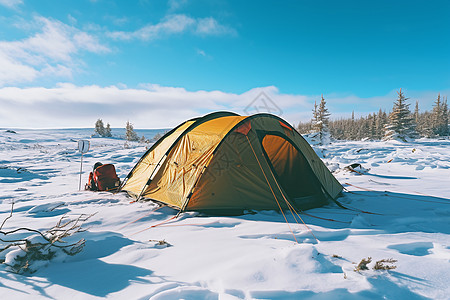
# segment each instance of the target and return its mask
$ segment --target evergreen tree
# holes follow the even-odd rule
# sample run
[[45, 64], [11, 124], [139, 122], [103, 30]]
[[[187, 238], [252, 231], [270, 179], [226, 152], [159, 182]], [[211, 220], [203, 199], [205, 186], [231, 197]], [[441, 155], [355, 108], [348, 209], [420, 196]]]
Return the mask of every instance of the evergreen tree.
[[440, 95], [439, 93], [435, 103], [433, 107], [432, 114], [432, 120], [431, 124], [432, 132], [433, 136], [439, 136], [442, 123], [441, 119], [442, 115], [442, 111]]
[[127, 120], [126, 127], [126, 140], [129, 141], [138, 141], [139, 139], [139, 138], [137, 134], [134, 130], [133, 125], [128, 121]]
[[351, 118], [351, 122], [348, 129], [348, 134], [349, 139], [354, 140], [356, 139], [357, 135], [357, 133], [355, 125], [355, 121], [354, 110], [352, 112]]
[[313, 118], [312, 122], [313, 130], [318, 133], [318, 139], [321, 144], [327, 144], [330, 142], [329, 119], [330, 114], [326, 106], [326, 102], [322, 94], [321, 101], [318, 106], [316, 102], [315, 103], [313, 113]]
[[404, 95], [401, 89], [399, 90], [397, 99], [394, 103], [393, 109], [389, 116], [389, 123], [385, 126], [386, 132], [385, 130], [384, 140], [396, 139], [398, 140], [405, 141], [409, 138], [414, 138], [416, 135], [415, 128], [413, 122], [413, 118], [409, 109], [409, 104], [406, 103], [407, 98]]
[[368, 133], [366, 136], [371, 139], [377, 139], [376, 122], [376, 114], [373, 115], [369, 114], [367, 118], [368, 124]]
[[312, 124], [310, 120], [309, 122], [302, 123], [304, 122], [299, 122], [298, 126], [297, 127], [298, 132], [302, 134], [307, 134], [312, 132]]
[[382, 111], [381, 107], [376, 117], [376, 139], [381, 139], [384, 135], [384, 128], [387, 122], [387, 115], [385, 111]]
[[441, 101], [441, 98], [439, 93], [435, 103], [433, 107], [432, 113], [431, 124], [431, 129], [433, 136], [447, 136], [449, 135], [448, 124], [448, 110], [447, 101]]
[[419, 106], [419, 102], [417, 99], [413, 116], [414, 117], [414, 121], [416, 128], [416, 132], [417, 132], [419, 136], [423, 136], [425, 131], [426, 125], [423, 121], [423, 114], [420, 113]]
[[107, 137], [112, 137], [111, 128], [109, 123], [108, 122], [104, 132], [104, 136]]
[[414, 120], [417, 125], [419, 121], [419, 103], [417, 99], [416, 101], [414, 115]]
[[152, 141], [157, 142], [163, 135], [164, 134], [158, 133], [152, 138]]
[[[393, 112], [389, 115], [380, 108], [378, 113], [372, 113], [367, 116], [355, 119], [354, 111], [349, 118], [328, 121], [328, 128], [332, 137], [339, 140], [356, 140], [368, 138], [375, 139], [394, 139], [405, 140], [409, 138], [418, 136], [423, 137], [450, 136], [449, 119], [449, 111], [446, 97], [438, 96], [432, 111], [419, 112], [419, 102], [416, 100], [414, 114], [410, 113], [404, 94], [400, 89], [398, 98], [395, 102]], [[309, 122], [304, 123], [300, 122], [298, 128], [300, 133], [310, 133], [317, 132], [317, 141], [320, 138], [319, 133], [323, 125], [321, 121], [320, 106], [315, 103], [313, 111], [313, 119]], [[398, 131], [394, 130], [396, 127]]]
[[433, 136], [432, 123], [432, 113], [431, 113], [427, 111], [425, 112], [420, 114], [419, 118], [418, 127], [419, 132], [420, 136], [427, 137], [431, 137]]
[[105, 128], [102, 120], [100, 119], [98, 119], [95, 124], [95, 133], [96, 133], [100, 136], [105, 136]]
[[449, 126], [449, 113], [447, 101], [447, 100], [446, 96], [443, 101], [442, 108], [442, 136], [448, 136], [450, 133]]
[[320, 130], [320, 128], [317, 128], [317, 124], [319, 123], [319, 119], [318, 110], [317, 102], [315, 100], [313, 111], [313, 116], [311, 122], [311, 128], [312, 132], [316, 132]]
[[150, 141], [148, 139], [147, 140], [143, 134], [139, 141], [141, 143], [149, 143]]
[[[365, 117], [361, 117], [355, 120], [354, 111], [350, 118], [329, 121], [329, 129], [332, 137], [339, 140], [356, 140], [368, 138], [375, 139], [380, 139], [384, 138], [386, 131], [391, 130], [392, 122], [384, 110], [379, 109], [378, 113], [372, 113]], [[439, 96], [431, 112], [430, 111], [420, 112], [417, 100], [413, 114], [409, 115], [411, 120], [411, 127], [413, 132], [412, 136], [428, 137], [445, 136], [450, 136], [449, 119], [449, 112], [446, 98]], [[307, 134], [306, 127], [312, 123], [301, 123], [303, 132]], [[402, 93], [402, 98], [401, 102], [405, 105], [405, 98]], [[402, 139], [396, 135], [394, 138]], [[437, 126], [432, 124], [439, 122]], [[390, 117], [394, 115], [392, 113]]]

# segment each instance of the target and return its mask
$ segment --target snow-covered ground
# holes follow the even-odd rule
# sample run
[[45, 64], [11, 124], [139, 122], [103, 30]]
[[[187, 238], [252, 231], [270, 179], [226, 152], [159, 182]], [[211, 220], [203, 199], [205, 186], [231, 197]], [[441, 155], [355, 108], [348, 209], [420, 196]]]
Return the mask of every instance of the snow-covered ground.
[[[19, 227], [26, 227], [44, 231], [54, 226], [63, 215], [70, 217], [95, 213], [83, 226], [86, 230], [68, 238], [86, 240], [84, 250], [75, 256], [60, 255], [48, 262], [35, 262], [35, 273], [21, 275], [8, 272], [5, 264], [0, 264], [0, 299], [90, 299], [101, 298], [124, 299], [426, 299], [450, 299], [450, 140], [419, 140], [413, 143], [385, 142], [337, 142], [327, 146], [323, 153], [325, 161], [338, 179], [348, 190], [339, 200], [348, 210], [332, 204], [325, 207], [309, 210], [301, 216], [309, 228], [290, 219], [297, 243], [280, 213], [268, 211], [234, 217], [210, 217], [191, 212], [182, 214], [176, 219], [169, 220], [177, 212], [168, 208], [158, 209], [152, 202], [134, 203], [124, 194], [96, 193], [78, 190], [80, 155], [76, 150], [78, 138], [89, 138], [91, 130], [17, 130], [15, 134], [2, 129], [0, 133], [0, 223], [9, 216], [13, 200], [14, 212], [1, 231], [9, 231]], [[83, 185], [94, 162], [115, 163], [119, 177], [123, 179], [146, 149], [142, 144], [126, 143], [118, 139], [92, 138], [90, 151], [84, 157]], [[396, 268], [388, 271], [371, 269], [377, 260], [394, 258]], [[0, 253], [0, 260], [13, 261], [20, 251], [13, 247]], [[368, 270], [355, 271], [358, 262], [367, 257], [373, 258]], [[347, 171], [343, 167], [359, 162], [363, 168], [355, 168], [359, 173]], [[0, 237], [5, 240], [24, 237], [24, 232]], [[163, 225], [151, 227], [167, 220]]]

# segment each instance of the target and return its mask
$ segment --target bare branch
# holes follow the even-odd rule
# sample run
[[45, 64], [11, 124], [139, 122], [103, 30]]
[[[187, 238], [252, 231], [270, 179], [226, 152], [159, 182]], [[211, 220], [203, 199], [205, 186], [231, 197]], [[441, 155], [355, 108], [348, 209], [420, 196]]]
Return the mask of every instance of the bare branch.
[[12, 201], [11, 209], [10, 214], [9, 216], [5, 218], [0, 227], [0, 231], [1, 230], [8, 219], [12, 217], [14, 205], [14, 201]]
[[[37, 270], [33, 269], [33, 261], [50, 261], [60, 250], [67, 255], [74, 255], [80, 252], [85, 245], [85, 239], [81, 239], [74, 243], [69, 244], [63, 239], [76, 233], [83, 232], [82, 224], [91, 218], [94, 214], [83, 214], [71, 220], [66, 214], [59, 219], [55, 226], [44, 232], [34, 229], [23, 227], [7, 231], [0, 230], [0, 235], [9, 235], [21, 232], [27, 232], [31, 233], [26, 238], [6, 240], [0, 238], [0, 241], [7, 244], [7, 245], [0, 249], [0, 253], [11, 248], [15, 247], [23, 251], [23, 254], [17, 255], [11, 262], [2, 260], [0, 262], [8, 266], [9, 271], [16, 273], [22, 273], [27, 272], [32, 273]], [[3, 222], [1, 227], [5, 224], [6, 220], [10, 218], [13, 212], [13, 207], [10, 214]], [[37, 236], [35, 234], [43, 238], [39, 240], [32, 239]]]

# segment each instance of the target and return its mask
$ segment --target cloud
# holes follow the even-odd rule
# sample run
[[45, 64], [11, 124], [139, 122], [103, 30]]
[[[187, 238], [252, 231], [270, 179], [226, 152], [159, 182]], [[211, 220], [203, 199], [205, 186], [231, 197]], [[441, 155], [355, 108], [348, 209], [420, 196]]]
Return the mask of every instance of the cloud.
[[23, 4], [23, 0], [0, 0], [0, 5], [2, 5], [9, 8], [14, 9], [16, 9], [19, 5]]
[[233, 29], [229, 27], [219, 24], [214, 18], [210, 17], [206, 18], [198, 19], [196, 26], [195, 33], [196, 33], [200, 35], [235, 35], [236, 31]]
[[191, 26], [195, 21], [191, 18], [184, 15], [173, 15], [166, 18], [161, 22], [157, 24], [153, 25], [148, 25], [141, 28], [133, 32], [117, 31], [109, 33], [108, 35], [113, 38], [117, 40], [133, 40], [137, 39], [146, 41], [156, 39], [164, 35], [168, 35], [178, 33], [185, 31], [187, 27]]
[[198, 49], [195, 49], [197, 55], [198, 55], [208, 60], [212, 60], [213, 58], [213, 56], [205, 52], [204, 50], [200, 49], [196, 48]]
[[6, 83], [24, 81], [31, 81], [35, 79], [38, 75], [38, 71], [33, 68], [22, 63], [3, 54], [1, 50], [1, 44], [0, 46], [0, 70], [8, 70], [7, 72], [5, 71], [0, 72], [0, 86]]
[[194, 34], [203, 36], [210, 35], [235, 35], [236, 31], [233, 29], [224, 25], [219, 24], [215, 19], [210, 17], [206, 18], [194, 18], [181, 14], [173, 14], [166, 17], [157, 24], [149, 24], [135, 31], [130, 32], [124, 31], [118, 31], [107, 33], [112, 38], [118, 40], [127, 40], [125, 41], [136, 40], [149, 41], [175, 34], [178, 34], [186, 32], [190, 32]]
[[198, 48], [196, 52], [198, 52], [196, 53], [204, 57], [206, 57], [207, 56], [204, 50], [199, 49]]
[[188, 1], [186, 0], [170, 0], [168, 1], [169, 11], [173, 11], [177, 10], [186, 5]]
[[[216, 90], [210, 91], [201, 90], [191, 91], [181, 87], [172, 87], [155, 84], [142, 84], [135, 88], [129, 88], [123, 84], [103, 87], [95, 85], [79, 86], [67, 83], [61, 83], [52, 88], [36, 87], [25, 88], [11, 87], [0, 88], [0, 128], [50, 128], [91, 127], [99, 117], [114, 127], [123, 127], [128, 119], [137, 128], [169, 128], [177, 125], [185, 120], [215, 111], [232, 111], [242, 115], [264, 112], [270, 112], [271, 107], [279, 108], [281, 117], [292, 125], [311, 120], [314, 100], [320, 100], [320, 95], [303, 95], [281, 93], [276, 86], [257, 87], [240, 94]], [[396, 98], [394, 94], [389, 93], [385, 96], [366, 98], [349, 95], [341, 97], [337, 95], [330, 96], [324, 95], [332, 118], [349, 117], [354, 109], [356, 117], [379, 111], [380, 107], [388, 112]], [[437, 96], [437, 92], [419, 92], [409, 91], [411, 97], [410, 102], [412, 106], [416, 99], [420, 101], [420, 107], [431, 106]], [[267, 97], [264, 103], [257, 100], [262, 91]], [[367, 108], [366, 102], [372, 102], [374, 109]], [[449, 91], [441, 91], [441, 96], [450, 95]]]
[[65, 24], [59, 21], [41, 17], [35, 17], [32, 23], [39, 30], [33, 35], [24, 39], [16, 41], [0, 41], [0, 69], [9, 71], [0, 73], [0, 86], [16, 83], [25, 82], [31, 82], [39, 77], [48, 76], [52, 76], [70, 78], [74, 69], [78, 67], [81, 62], [75, 57], [79, 52], [83, 51], [95, 53], [102, 53], [110, 51], [107, 47], [103, 45], [93, 36], [74, 27]]
[[17, 128], [56, 128], [79, 127], [91, 127], [98, 118], [110, 123], [112, 127], [123, 127], [126, 121], [130, 120], [137, 128], [166, 128], [175, 126], [184, 120], [214, 111], [225, 110], [243, 114], [246, 108], [262, 90], [285, 111], [294, 108], [304, 110], [308, 108], [307, 97], [298, 95], [281, 94], [276, 87], [255, 88], [241, 94], [229, 93], [218, 91], [189, 91], [183, 88], [162, 86], [155, 84], [143, 84], [134, 89], [116, 86], [101, 87], [95, 85], [81, 86], [65, 83], [52, 88], [37, 87], [29, 88], [5, 87], [0, 89], [0, 127]]
[[77, 19], [70, 14], [68, 14], [67, 17], [69, 23], [73, 25], [74, 25], [78, 22]]
[[129, 22], [129, 18], [125, 16], [119, 17], [107, 15], [103, 17], [105, 18], [104, 19], [109, 21], [113, 23], [116, 26], [123, 26]]

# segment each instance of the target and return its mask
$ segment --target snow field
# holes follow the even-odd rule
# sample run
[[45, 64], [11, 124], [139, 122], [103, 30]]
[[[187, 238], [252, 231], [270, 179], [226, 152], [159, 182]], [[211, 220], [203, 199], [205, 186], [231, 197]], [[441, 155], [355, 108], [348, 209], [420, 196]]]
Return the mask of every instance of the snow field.
[[[13, 216], [4, 224], [3, 232], [24, 226], [43, 231], [52, 227], [64, 215], [95, 214], [82, 226], [88, 230], [69, 237], [74, 240], [83, 238], [87, 241], [82, 252], [74, 256], [60, 256], [48, 262], [36, 262], [37, 272], [23, 275], [10, 273], [4, 264], [0, 266], [0, 299], [99, 299], [362, 299], [448, 299], [450, 275], [450, 141], [421, 139], [411, 143], [389, 142], [336, 142], [316, 150], [348, 191], [338, 201], [350, 209], [344, 209], [334, 204], [306, 211], [301, 217], [312, 231], [290, 218], [290, 225], [299, 243], [295, 241], [280, 212], [267, 211], [233, 217], [204, 216], [194, 212], [182, 213], [179, 218], [167, 221], [177, 212], [167, 207], [159, 208], [152, 202], [133, 203], [125, 194], [95, 193], [78, 190], [80, 155], [76, 150], [76, 140], [89, 137], [85, 130], [16, 130], [18, 134], [6, 133], [3, 129], [0, 134], [0, 222], [10, 214], [12, 200], [15, 204]], [[97, 161], [115, 163], [119, 177], [124, 178], [146, 149], [144, 145], [116, 139], [95, 138], [91, 140], [91, 149], [84, 157], [83, 186], [93, 165]], [[397, 261], [393, 270], [378, 270], [354, 271], [357, 264], [366, 257], [372, 257], [371, 269], [378, 260], [392, 258]], [[11, 260], [21, 252], [16, 250], [0, 252], [0, 258]], [[343, 169], [353, 163], [361, 163], [358, 173]], [[22, 233], [0, 238], [24, 237]], [[162, 225], [152, 228], [148, 227], [165, 221]]]

